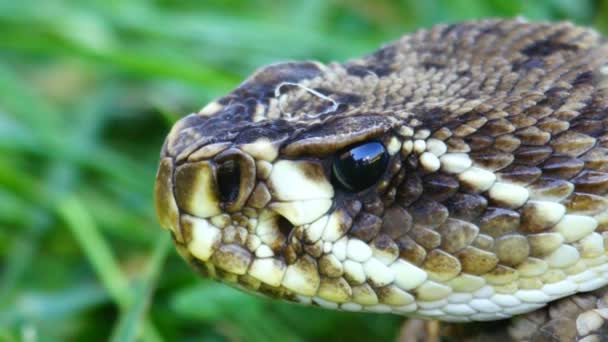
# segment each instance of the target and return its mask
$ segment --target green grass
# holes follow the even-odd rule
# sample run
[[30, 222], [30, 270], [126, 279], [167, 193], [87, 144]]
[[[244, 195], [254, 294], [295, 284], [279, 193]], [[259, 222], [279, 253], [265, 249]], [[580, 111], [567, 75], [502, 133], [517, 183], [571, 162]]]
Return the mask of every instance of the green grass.
[[160, 230], [153, 214], [152, 188], [160, 146], [173, 121], [231, 90], [258, 66], [289, 59], [343, 60], [366, 53], [406, 32], [436, 23], [491, 16], [525, 16], [532, 19], [567, 19], [608, 32], [608, 5], [601, 1], [559, 0], [548, 1], [450, 0], [422, 1], [261, 1], [132, 0], [128, 1], [0, 0], [0, 228], [0, 340], [84, 341], [307, 341], [321, 338], [353, 341], [394, 339], [402, 321], [400, 317], [332, 312], [271, 301], [242, 293], [197, 277], [175, 253], [165, 231]]

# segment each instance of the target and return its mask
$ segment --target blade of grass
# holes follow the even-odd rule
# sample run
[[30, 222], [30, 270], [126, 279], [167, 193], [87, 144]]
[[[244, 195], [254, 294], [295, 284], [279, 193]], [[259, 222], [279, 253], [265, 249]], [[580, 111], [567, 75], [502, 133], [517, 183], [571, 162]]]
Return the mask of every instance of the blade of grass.
[[62, 320], [71, 315], [75, 315], [91, 307], [108, 301], [109, 299], [106, 291], [95, 284], [84, 284], [76, 287], [64, 290], [58, 293], [25, 293], [20, 295], [15, 305], [0, 313], [0, 325], [13, 326], [20, 322], [32, 320]]
[[11, 342], [15, 342], [19, 341], [17, 339], [9, 330], [2, 327], [0, 327], [0, 340], [2, 341]]
[[[155, 234], [149, 234], [155, 231], [155, 216], [151, 213], [141, 211], [133, 210], [131, 206], [125, 206], [124, 201], [117, 200], [113, 194], [107, 194], [98, 188], [91, 187], [90, 189], [82, 187], [80, 193], [80, 198], [87, 207], [95, 207], [95, 210], [91, 212], [93, 219], [99, 224], [100, 229], [110, 237], [140, 246], [153, 247]], [[133, 229], [133, 227], [144, 227], [144, 229]]]
[[137, 338], [138, 332], [145, 315], [147, 306], [149, 305], [157, 279], [172, 245], [169, 234], [162, 234], [157, 240], [156, 246], [145, 270], [143, 279], [137, 281], [133, 289], [133, 294], [135, 298], [130, 308], [122, 312], [121, 316], [112, 334], [111, 342], [126, 342], [133, 341]]
[[4, 269], [0, 276], [0, 304], [6, 303], [29, 268], [38, 250], [40, 241], [51, 228], [55, 221], [52, 211], [53, 198], [57, 198], [70, 189], [78, 182], [78, 175], [70, 168], [58, 163], [49, 166], [45, 175], [46, 181], [42, 182], [14, 167], [9, 163], [3, 163], [0, 158], [0, 184], [6, 184], [5, 188], [27, 199], [33, 209], [29, 212], [31, 224], [27, 225], [21, 237], [17, 239]]
[[[97, 228], [90, 214], [76, 196], [70, 196], [60, 203], [57, 208], [59, 216], [62, 217], [70, 231], [78, 241], [91, 264], [100, 278], [102, 283], [121, 310], [126, 310], [132, 305], [134, 298], [129, 287], [129, 282], [123, 274], [109, 246]], [[147, 322], [144, 325], [143, 338], [147, 341], [157, 341], [162, 340], [159, 334], [151, 323]]]
[[[95, 145], [76, 139], [67, 139], [60, 134], [54, 137], [45, 137], [49, 139], [37, 139], [35, 144], [20, 145], [9, 139], [5, 140], [0, 137], [0, 148], [8, 150], [18, 151], [44, 158], [52, 159], [56, 161], [72, 164], [81, 168], [92, 169], [110, 177], [116, 182], [126, 186], [131, 189], [135, 189], [142, 194], [148, 191], [150, 187], [148, 179], [153, 179], [153, 172], [130, 160], [124, 156], [102, 146]], [[149, 177], [132, 177], [133, 174], [144, 175], [149, 173]], [[90, 158], [93, 154], [96, 158]], [[40, 147], [45, 145], [45, 149]]]
[[29, 204], [19, 198], [14, 194], [4, 190], [5, 189], [0, 189], [0, 222], [21, 226], [30, 225], [34, 218], [30, 215], [32, 208]]
[[129, 306], [130, 300], [128, 292], [129, 283], [123, 275], [117, 262], [114, 258], [110, 248], [97, 228], [89, 213], [76, 197], [69, 197], [59, 204], [58, 209], [58, 213], [79, 243], [82, 247], [85, 254], [99, 276], [102, 283], [109, 293], [121, 307]]
[[[47, 124], [43, 121], [37, 121], [40, 114], [44, 117], [57, 115], [50, 105], [46, 101], [31, 95], [25, 90], [26, 86], [19, 79], [15, 71], [0, 64], [0, 102], [5, 106], [1, 109], [7, 111], [5, 115], [0, 112], [0, 148], [22, 154], [26, 153], [58, 163], [68, 163], [79, 169], [91, 169], [111, 178], [115, 183], [119, 183], [130, 189], [137, 189], [139, 193], [146, 193], [151, 188], [147, 179], [153, 179], [154, 173], [149, 168], [135, 162], [126, 156], [96, 141], [96, 133], [101, 125], [99, 121], [103, 118], [102, 108], [94, 103], [107, 103], [111, 101], [108, 94], [111, 90], [101, 91], [89, 101], [83, 101], [82, 105], [75, 110], [74, 118], [67, 127]], [[22, 103], [34, 104], [34, 110], [28, 110]], [[142, 177], [132, 177], [136, 174]]]
[[86, 61], [92, 62], [104, 67], [110, 66], [120, 68], [123, 73], [137, 76], [144, 79], [156, 79], [161, 78], [176, 79], [196, 85], [218, 95], [232, 88], [241, 79], [236, 74], [207, 65], [201, 65], [192, 61], [197, 59], [193, 56], [189, 58], [170, 56], [166, 53], [161, 54], [141, 48], [130, 46], [119, 47], [106, 51], [91, 50], [86, 46], [82, 46], [72, 41], [65, 41], [60, 38], [52, 39], [30, 35], [22, 32], [16, 31], [14, 35], [0, 41], [0, 45], [5, 49], [31, 54], [58, 55], [76, 55]]

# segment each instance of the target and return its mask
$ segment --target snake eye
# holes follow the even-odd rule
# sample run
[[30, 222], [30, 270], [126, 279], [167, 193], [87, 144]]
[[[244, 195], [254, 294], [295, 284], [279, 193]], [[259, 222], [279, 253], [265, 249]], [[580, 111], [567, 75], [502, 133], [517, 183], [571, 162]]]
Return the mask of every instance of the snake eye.
[[219, 163], [217, 170], [217, 175], [219, 192], [221, 202], [227, 203], [235, 201], [238, 196], [240, 187], [241, 175], [239, 163], [233, 159], [229, 159]]
[[332, 170], [333, 178], [342, 187], [346, 190], [353, 192], [357, 192], [365, 189], [377, 182], [384, 173], [388, 165], [389, 157], [387, 150], [381, 142], [369, 142], [358, 145], [340, 153], [335, 159], [333, 163]]

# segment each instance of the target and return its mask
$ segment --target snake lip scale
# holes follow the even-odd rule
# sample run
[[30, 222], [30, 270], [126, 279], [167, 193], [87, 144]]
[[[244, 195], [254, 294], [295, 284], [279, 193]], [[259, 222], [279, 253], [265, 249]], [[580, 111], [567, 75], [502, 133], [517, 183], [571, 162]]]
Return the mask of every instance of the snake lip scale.
[[[608, 314], [600, 297], [608, 281], [608, 47], [597, 32], [567, 23], [538, 23], [516, 20], [485, 20], [437, 26], [409, 34], [367, 56], [342, 63], [286, 62], [260, 68], [234, 91], [175, 123], [162, 149], [155, 189], [157, 213], [162, 226], [171, 232], [178, 252], [200, 273], [248, 291], [304, 304], [349, 311], [383, 312], [454, 322], [499, 320], [530, 312], [545, 313], [542, 319], [532, 320], [534, 329], [513, 323], [508, 332], [513, 339], [545, 332], [582, 339], [600, 335]], [[578, 305], [579, 311], [559, 311], [556, 303], [592, 295], [600, 299], [592, 306]], [[559, 330], [554, 317], [558, 311], [572, 319], [572, 332]]]

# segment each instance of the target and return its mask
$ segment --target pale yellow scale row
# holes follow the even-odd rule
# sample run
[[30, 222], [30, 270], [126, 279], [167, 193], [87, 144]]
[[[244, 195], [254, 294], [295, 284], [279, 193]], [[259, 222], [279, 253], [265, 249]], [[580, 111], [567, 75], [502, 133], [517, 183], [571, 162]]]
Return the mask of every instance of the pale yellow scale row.
[[[223, 260], [221, 266], [237, 274], [248, 274], [259, 281], [275, 287], [282, 286], [298, 294], [300, 299], [306, 301], [311, 300], [321, 306], [346, 310], [406, 313], [455, 321], [472, 320], [488, 320], [505, 317], [533, 310], [552, 300], [580, 291], [590, 291], [608, 283], [608, 259], [601, 251], [604, 247], [602, 237], [597, 233], [592, 233], [581, 241], [584, 250], [591, 249], [600, 252], [599, 256], [587, 259], [581, 258], [577, 249], [567, 245], [561, 246], [545, 260], [533, 259], [518, 268], [520, 279], [497, 287], [482, 277], [463, 274], [443, 284], [428, 279], [425, 271], [401, 259], [395, 260], [388, 265], [373, 256], [374, 252], [364, 243], [356, 239], [341, 238], [334, 245], [342, 246], [345, 251], [329, 254], [329, 258], [337, 265], [342, 265], [344, 273], [349, 279], [351, 284], [357, 282], [361, 284], [353, 286], [343, 280], [329, 281], [320, 278], [315, 264], [300, 262], [287, 266], [282, 261], [272, 258], [255, 258], [248, 267], [246, 263], [227, 263]], [[193, 256], [207, 262], [219, 243], [220, 230], [201, 219], [194, 219], [192, 241], [188, 247]], [[535, 278], [543, 279], [547, 282], [537, 289], [519, 289], [518, 285]], [[373, 284], [384, 291], [381, 305], [378, 295], [365, 281]]]

